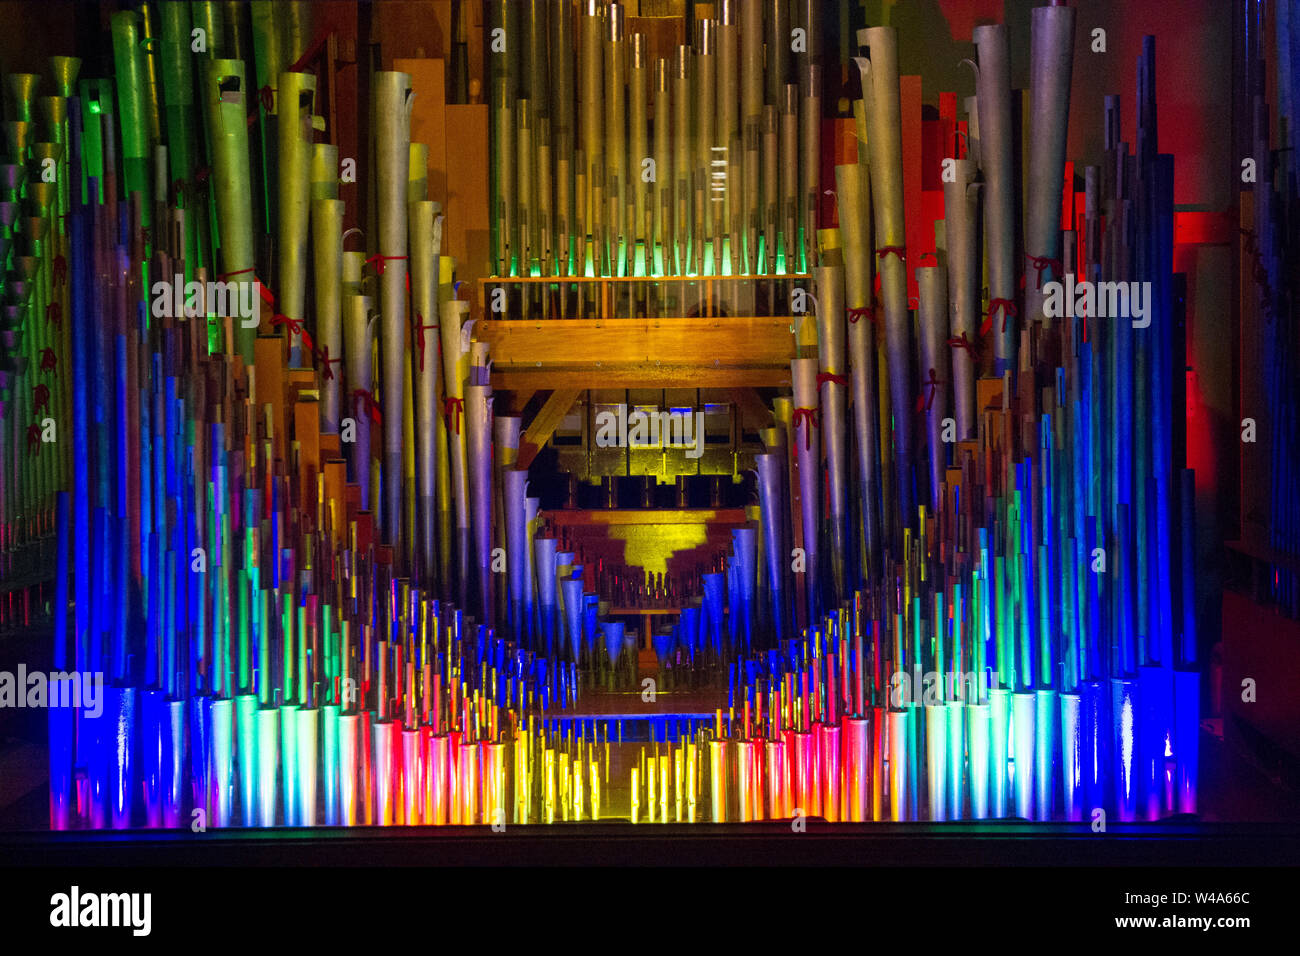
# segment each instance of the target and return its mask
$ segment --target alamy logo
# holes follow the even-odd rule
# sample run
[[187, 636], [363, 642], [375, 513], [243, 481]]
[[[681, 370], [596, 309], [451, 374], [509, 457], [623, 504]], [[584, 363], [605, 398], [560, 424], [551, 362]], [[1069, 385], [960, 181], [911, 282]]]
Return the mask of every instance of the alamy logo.
[[657, 448], [661, 447], [684, 448], [686, 458], [699, 459], [704, 453], [703, 425], [704, 412], [688, 410], [648, 411], [636, 409], [629, 414], [626, 404], [619, 404], [616, 411], [603, 410], [596, 415], [596, 443], [598, 447]]
[[1050, 281], [1043, 284], [1044, 314], [1051, 318], [1075, 317], [1100, 318], [1131, 318], [1133, 328], [1145, 328], [1151, 325], [1150, 313], [1153, 296], [1150, 282], [1076, 282], [1074, 273], [1065, 275], [1065, 282]]
[[948, 701], [977, 702], [991, 689], [991, 672], [986, 672], [983, 683], [976, 671], [942, 673], [933, 671], [921, 672], [917, 667], [913, 672], [899, 671], [892, 673], [890, 681], [890, 705], [897, 709], [917, 704], [935, 705]]
[[51, 899], [50, 926], [62, 928], [93, 927], [129, 927], [137, 937], [148, 936], [151, 931], [151, 894], [146, 892], [122, 893], [82, 893], [77, 885], [73, 885], [68, 893], [55, 893]]
[[175, 274], [170, 281], [161, 280], [153, 284], [151, 310], [154, 318], [191, 318], [207, 316], [229, 316], [239, 319], [243, 328], [253, 328], [259, 324], [260, 314], [258, 303], [260, 292], [258, 281], [211, 281], [204, 283], [194, 281], [186, 282], [181, 274]]
[[85, 716], [92, 719], [100, 717], [103, 711], [103, 674], [99, 672], [28, 672], [25, 665], [20, 662], [16, 672], [0, 671], [0, 708], [54, 708], [71, 707], [85, 710]]

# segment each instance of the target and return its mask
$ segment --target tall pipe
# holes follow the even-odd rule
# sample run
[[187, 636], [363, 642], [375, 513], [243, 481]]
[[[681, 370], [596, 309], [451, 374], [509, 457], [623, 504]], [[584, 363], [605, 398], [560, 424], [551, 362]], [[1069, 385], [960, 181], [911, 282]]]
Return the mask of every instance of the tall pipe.
[[277, 169], [278, 173], [276, 249], [277, 253], [278, 310], [287, 320], [291, 367], [303, 366], [304, 339], [298, 330], [305, 317], [308, 235], [313, 144], [313, 107], [316, 83], [315, 75], [306, 73], [286, 72], [280, 74], [278, 92], [280, 100], [277, 116]]
[[975, 380], [979, 372], [978, 356], [981, 271], [980, 264], [979, 200], [982, 186], [975, 182], [978, 167], [970, 159], [953, 161], [953, 180], [944, 184], [945, 210], [945, 233], [948, 273], [949, 317], [949, 342], [952, 367], [952, 385], [957, 441], [967, 441], [976, 438]]
[[402, 529], [403, 427], [406, 416], [403, 387], [407, 329], [406, 294], [408, 235], [406, 197], [409, 168], [410, 126], [413, 97], [411, 75], [398, 72], [379, 72], [374, 79], [373, 106], [376, 131], [376, 154], [379, 233], [378, 240], [381, 325], [380, 339], [383, 443], [382, 470], [383, 501], [379, 522], [385, 542], [400, 545]]
[[632, 35], [628, 60], [628, 103], [627, 120], [630, 131], [626, 171], [629, 199], [627, 205], [632, 209], [632, 218], [626, 229], [628, 246], [625, 258], [628, 275], [653, 275], [650, 236], [647, 220], [651, 187], [644, 174], [644, 162], [652, 157], [649, 145], [649, 109], [651, 78], [651, 70], [645, 34], [638, 33]]
[[848, 439], [846, 432], [848, 371], [846, 357], [844, 296], [845, 269], [840, 265], [816, 267], [819, 372], [817, 378], [822, 422], [821, 437], [826, 459], [830, 522], [827, 542], [829, 553], [834, 605], [841, 606], [848, 597], [849, 555], [848, 522], [849, 518]]
[[897, 32], [891, 27], [876, 27], [858, 31], [859, 46], [868, 47], [869, 58], [855, 58], [861, 74], [867, 118], [872, 193], [876, 241], [877, 266], [881, 279], [889, 392], [894, 432], [893, 441], [900, 528], [915, 525], [914, 446], [911, 407], [915, 397], [911, 367], [910, 317], [908, 309], [902, 167], [901, 122], [897, 56]]
[[1029, 152], [1025, 206], [1025, 312], [1028, 319], [1042, 320], [1048, 329], [1053, 324], [1043, 308], [1043, 286], [1049, 281], [1062, 278], [1060, 225], [1076, 11], [1072, 6], [1053, 6], [1034, 7], [1031, 15], [1029, 137], [1034, 146]]
[[[944, 438], [945, 421], [948, 417], [951, 392], [951, 377], [949, 372], [947, 268], [941, 265], [916, 268], [919, 297], [917, 321], [920, 348], [921, 392], [916, 402], [924, 420], [929, 474], [929, 508], [931, 514], [939, 515], [942, 486], [948, 462], [947, 443]], [[902, 414], [911, 414], [912, 408], [905, 408]]]
[[416, 486], [418, 525], [417, 537], [423, 580], [431, 583], [436, 579], [438, 566], [437, 529], [438, 508], [437, 485], [440, 463], [439, 452], [445, 449], [445, 435], [439, 432], [442, 426], [439, 404], [438, 386], [442, 371], [439, 359], [439, 274], [442, 218], [434, 201], [411, 202], [409, 209], [412, 317], [414, 350], [411, 357], [414, 386], [416, 454]]
[[973, 35], [978, 61], [976, 82], [979, 132], [979, 162], [985, 185], [984, 226], [988, 265], [989, 313], [994, 349], [994, 374], [999, 377], [1014, 367], [1018, 328], [1015, 304], [1015, 235], [1010, 68], [1007, 33], [1004, 25], [982, 25], [974, 28]]
[[[579, 22], [579, 89], [580, 147], [585, 160], [586, 195], [577, 197], [581, 210], [581, 220], [592, 241], [592, 262], [597, 275], [606, 275], [603, 250], [605, 241], [604, 218], [604, 186], [607, 157], [603, 138], [604, 103], [603, 99], [604, 51], [600, 0], [586, 0]], [[586, 256], [587, 235], [579, 234], [578, 269], [582, 271]]]

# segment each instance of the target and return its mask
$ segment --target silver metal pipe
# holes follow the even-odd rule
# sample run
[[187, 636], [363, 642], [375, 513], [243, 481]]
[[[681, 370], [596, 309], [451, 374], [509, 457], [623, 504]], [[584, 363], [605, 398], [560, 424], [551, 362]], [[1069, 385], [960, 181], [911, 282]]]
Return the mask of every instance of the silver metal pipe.
[[608, 210], [606, 221], [607, 230], [606, 257], [610, 276], [624, 273], [623, 247], [627, 239], [628, 225], [625, 221], [628, 201], [627, 116], [625, 9], [621, 3], [612, 2], [608, 5], [604, 43], [605, 179], [605, 199]]
[[604, 274], [603, 248], [605, 243], [604, 218], [604, 186], [606, 161], [602, 126], [604, 115], [602, 80], [604, 75], [604, 47], [602, 35], [601, 3], [597, 0], [587, 0], [579, 25], [579, 97], [580, 147], [584, 157], [585, 195], [576, 197], [582, 208], [581, 218], [585, 228], [578, 234], [579, 250], [577, 269], [580, 275], [585, 267], [587, 231], [592, 241], [592, 261], [598, 274]]
[[861, 578], [874, 581], [882, 566], [883, 530], [881, 510], [882, 497], [878, 473], [881, 466], [877, 326], [873, 302], [874, 260], [871, 237], [871, 193], [868, 167], [860, 162], [836, 166], [836, 192], [845, 266], [845, 301], [848, 311], [848, 345], [853, 401], [855, 445], [857, 454], [857, 486], [861, 531], [859, 551]]
[[1042, 321], [1049, 330], [1053, 323], [1043, 308], [1043, 287], [1047, 282], [1064, 278], [1061, 263], [1060, 225], [1065, 157], [1067, 141], [1075, 16], [1075, 8], [1066, 6], [1033, 7], [1031, 18], [1029, 137], [1032, 144], [1028, 159], [1027, 192], [1025, 203], [1025, 312], [1028, 319]]
[[855, 58], [861, 74], [867, 120], [876, 249], [884, 311], [884, 332], [888, 377], [899, 522], [898, 527], [913, 526], [917, 517], [915, 504], [913, 418], [909, 411], [916, 397], [912, 375], [911, 318], [908, 310], [901, 144], [901, 114], [897, 54], [897, 33], [892, 27], [877, 27], [858, 31], [859, 45], [869, 48], [869, 58]]
[[733, 172], [741, 162], [739, 96], [739, 28], [735, 20], [735, 0], [720, 0], [718, 7], [719, 17], [717, 25], [717, 78], [715, 90], [717, 117], [716, 134], [719, 148], [726, 151], [717, 156], [726, 164], [716, 169], [725, 172], [721, 190], [714, 194], [721, 201], [715, 203], [722, 232], [721, 248], [715, 248], [714, 257], [718, 270], [722, 272], [724, 256], [728, 255], [732, 274], [738, 272], [742, 235], [737, 229], [737, 212], [743, 208], [744, 188], [740, 176]]
[[680, 277], [687, 274], [693, 251], [692, 246], [698, 242], [694, 217], [693, 188], [696, 152], [694, 146], [692, 115], [694, 104], [692, 81], [693, 56], [690, 46], [679, 46], [673, 77], [673, 128], [675, 211], [672, 272]]
[[742, 136], [744, 152], [744, 221], [745, 236], [743, 271], [747, 274], [756, 273], [758, 266], [758, 237], [762, 228], [762, 209], [763, 89], [763, 0], [740, 0], [740, 85]]
[[819, 61], [813, 60], [804, 66], [801, 76], [802, 105], [801, 120], [801, 161], [800, 166], [802, 238], [806, 268], [810, 272], [817, 263], [817, 242], [818, 210], [821, 197], [820, 184], [821, 140], [821, 93], [822, 83]]
[[574, 199], [575, 193], [573, 180], [577, 170], [573, 163], [575, 128], [575, 85], [571, 6], [570, 0], [550, 0], [549, 17], [550, 42], [549, 61], [554, 94], [550, 110], [552, 154], [555, 165], [553, 214], [554, 236], [552, 251], [557, 259], [560, 275], [568, 275], [571, 239], [575, 222]]
[[628, 74], [628, 122], [630, 126], [628, 176], [632, 210], [632, 220], [627, 231], [628, 245], [626, 260], [629, 264], [628, 274], [636, 274], [636, 260], [639, 255], [642, 275], [653, 275], [650, 235], [647, 218], [653, 187], [643, 173], [645, 160], [652, 159], [649, 144], [649, 110], [651, 71], [644, 33], [632, 34], [630, 63]]
[[[654, 153], [655, 175], [650, 213], [652, 221], [648, 254], [655, 274], [666, 275], [674, 271], [672, 244], [674, 240], [675, 172], [673, 164], [672, 122], [673, 118], [672, 90], [673, 84], [668, 60], [661, 58], [655, 64], [654, 132]], [[656, 248], [658, 252], [657, 262], [655, 256]]]
[[442, 219], [437, 202], [421, 201], [411, 204], [409, 212], [411, 255], [411, 282], [413, 338], [412, 372], [415, 434], [416, 536], [420, 559], [421, 580], [430, 584], [436, 581], [438, 565], [437, 542], [437, 484], [439, 464], [439, 398], [437, 390], [441, 367], [438, 357], [438, 285]]
[[796, 84], [786, 84], [781, 119], [781, 173], [782, 247], [785, 274], [798, 274], [801, 268], [799, 249], [799, 190], [800, 186], [799, 167], [799, 133], [798, 88]]
[[921, 394], [918, 400], [924, 417], [929, 469], [929, 506], [931, 515], [938, 514], [941, 488], [947, 466], [947, 444], [942, 440], [943, 420], [948, 417], [952, 378], [949, 372], [949, 348], [947, 344], [948, 320], [947, 268], [940, 265], [916, 268], [919, 302], [917, 321], [920, 352]]
[[314, 200], [311, 210], [314, 275], [315, 338], [322, 389], [320, 408], [320, 427], [323, 434], [339, 434], [342, 370], [337, 367], [343, 356], [341, 303], [343, 258], [342, 235], [344, 204], [341, 200], [323, 198]]
[[841, 606], [848, 596], [848, 569], [846, 558], [849, 552], [848, 524], [849, 516], [848, 460], [846, 427], [848, 382], [846, 356], [844, 294], [844, 268], [840, 265], [819, 266], [816, 271], [819, 374], [817, 378], [821, 413], [821, 437], [825, 449], [830, 518], [828, 544], [834, 606]]
[[768, 104], [763, 107], [761, 148], [762, 152], [762, 194], [761, 201], [765, 271], [766, 275], [775, 275], [776, 269], [781, 217], [780, 190], [780, 116], [777, 106]]
[[[718, 148], [716, 124], [716, 22], [711, 20], [699, 20], [699, 43], [695, 58], [696, 102], [696, 145], [695, 216], [697, 235], [694, 254], [696, 273], [703, 276], [707, 270], [711, 274], [718, 272], [717, 227], [713, 198], [715, 152]], [[709, 254], [706, 267], [706, 250]]]
[[1019, 324], [1017, 317], [1013, 315], [1016, 286], [1014, 199], [1010, 70], [1006, 28], [1001, 25], [985, 25], [974, 28], [973, 36], [978, 62], [976, 87], [977, 91], [980, 166], [984, 182], [984, 229], [988, 263], [987, 267], [994, 352], [994, 374], [999, 377], [1014, 367]]
[[510, 277], [516, 252], [515, 213], [516, 206], [515, 177], [516, 155], [514, 100], [510, 90], [510, 78], [503, 76], [495, 79], [492, 97], [493, 158], [494, 178], [496, 186], [494, 218], [498, 238], [496, 250], [496, 275]]
[[386, 543], [401, 544], [402, 508], [404, 397], [403, 372], [406, 349], [407, 315], [406, 286], [408, 245], [406, 195], [409, 171], [410, 121], [413, 98], [411, 75], [398, 72], [378, 72], [374, 78], [374, 99], [379, 233], [378, 244], [381, 300], [381, 349], [383, 429], [383, 502], [379, 524]]
[[979, 370], [976, 351], [979, 340], [980, 278], [979, 202], [982, 185], [976, 182], [977, 168], [973, 160], [954, 160], [953, 181], [944, 183], [945, 207], [945, 236], [948, 271], [949, 315], [953, 395], [957, 441], [967, 441], [976, 438], [975, 382]]

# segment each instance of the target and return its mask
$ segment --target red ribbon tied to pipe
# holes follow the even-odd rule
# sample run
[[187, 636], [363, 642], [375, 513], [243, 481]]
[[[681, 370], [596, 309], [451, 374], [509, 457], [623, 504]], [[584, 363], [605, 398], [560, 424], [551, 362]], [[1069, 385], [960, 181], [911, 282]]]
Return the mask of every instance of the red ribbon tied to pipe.
[[55, 285], [60, 287], [66, 285], [68, 267], [66, 258], [62, 255], [59, 255], [54, 258], [52, 269], [52, 277]]
[[292, 319], [282, 314], [276, 313], [272, 318], [270, 323], [272, 327], [285, 326], [294, 334], [301, 336], [305, 345], [309, 351], [314, 351], [313, 343], [310, 335], [300, 320]]
[[[801, 422], [806, 423], [808, 427], [804, 434], [805, 451], [811, 451], [812, 430], [818, 427], [817, 417], [818, 409], [809, 407], [796, 407], [793, 412], [792, 423], [797, 435]], [[794, 454], [796, 461], [798, 457], [798, 443], [797, 438], [794, 444]]]
[[57, 327], [61, 326], [62, 313], [61, 304], [58, 302], [52, 302], [47, 305], [45, 312], [45, 318], [47, 323], [51, 323]]
[[457, 434], [460, 434], [460, 417], [464, 410], [464, 404], [463, 399], [450, 396], [444, 398], [444, 413], [447, 423], [447, 427]]
[[[1030, 266], [1036, 269], [1036, 289], [1041, 290], [1043, 285], [1043, 273], [1049, 268], [1053, 269], [1053, 274], [1060, 275], [1063, 270], [1062, 261], [1056, 258], [1037, 256], [1027, 254], [1026, 258]], [[1024, 283], [1022, 276], [1022, 288]]]
[[1008, 316], [1014, 316], [1018, 314], [1013, 300], [1002, 298], [991, 299], [988, 313], [980, 329], [981, 335], [991, 331], [993, 317], [1000, 309], [1002, 313], [1001, 331], [1005, 334]]
[[38, 412], [44, 410], [48, 411], [49, 406], [50, 392], [49, 387], [44, 384], [37, 384], [33, 390], [33, 411]]
[[877, 250], [877, 258], [882, 261], [890, 254], [896, 255], [900, 262], [906, 262], [906, 251], [905, 246], [884, 246]]
[[370, 418], [377, 424], [382, 424], [382, 413], [374, 397], [369, 391], [362, 389], [355, 389], [352, 394], [354, 409], [359, 413], [362, 407], [365, 407]]
[[972, 361], [975, 361], [977, 357], [977, 349], [975, 344], [968, 337], [967, 333], [964, 330], [959, 337], [949, 338], [946, 344], [955, 349], [964, 349], [968, 351]]
[[329, 347], [325, 346], [321, 349], [313, 352], [316, 359], [321, 366], [322, 376], [323, 380], [331, 380], [335, 377], [330, 366], [334, 364], [341, 364], [343, 358], [330, 358]]
[[850, 324], [855, 324], [865, 317], [869, 319], [874, 325], [876, 319], [875, 308], [871, 305], [857, 308], [851, 308], [847, 310], [847, 316]]
[[40, 425], [33, 423], [27, 427], [27, 447], [29, 455], [38, 455], [41, 443], [41, 429]]
[[816, 382], [819, 389], [822, 384], [831, 383], [847, 386], [850, 384], [848, 377], [828, 372], [822, 372], [817, 375]]
[[932, 407], [937, 391], [937, 386], [943, 382], [936, 378], [936, 369], [932, 368], [929, 371], [929, 379], [921, 383], [923, 388], [929, 388], [929, 393], [928, 398], [924, 394], [917, 397], [916, 411], [930, 411]]
[[419, 368], [422, 373], [425, 367], [425, 355], [426, 349], [425, 330], [439, 330], [440, 326], [436, 324], [427, 325], [423, 324], [424, 320], [422, 314], [417, 311], [416, 316], [417, 323], [416, 328], [416, 340], [419, 351]]
[[41, 351], [39, 370], [44, 371], [55, 371], [57, 364], [57, 357], [54, 351], [51, 347], [47, 347]]
[[403, 261], [407, 260], [408, 256], [386, 256], [378, 254], [365, 260], [365, 264], [373, 264], [377, 275], [382, 277], [385, 270], [385, 263], [388, 261]]

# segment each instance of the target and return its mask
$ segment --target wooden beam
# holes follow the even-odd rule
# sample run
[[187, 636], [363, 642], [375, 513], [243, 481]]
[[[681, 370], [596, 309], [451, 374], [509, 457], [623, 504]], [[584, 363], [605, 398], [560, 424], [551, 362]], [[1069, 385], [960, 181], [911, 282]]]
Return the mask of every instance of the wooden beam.
[[474, 327], [475, 338], [491, 344], [494, 387], [509, 388], [652, 387], [656, 388], [753, 387], [789, 385], [790, 361], [795, 355], [789, 317], [719, 317], [709, 318], [626, 319], [479, 320]]
[[532, 421], [528, 424], [521, 436], [517, 468], [524, 469], [528, 468], [542, 447], [546, 444], [581, 393], [582, 389], [555, 389], [548, 398]]
[[789, 367], [768, 369], [711, 368], [703, 370], [697, 366], [651, 364], [641, 367], [546, 369], [529, 368], [509, 369], [493, 368], [490, 381], [495, 390], [546, 390], [558, 388], [585, 390], [597, 384], [604, 388], [620, 390], [634, 388], [703, 388], [726, 389], [771, 387], [790, 389], [791, 383]]

